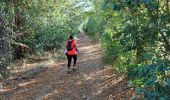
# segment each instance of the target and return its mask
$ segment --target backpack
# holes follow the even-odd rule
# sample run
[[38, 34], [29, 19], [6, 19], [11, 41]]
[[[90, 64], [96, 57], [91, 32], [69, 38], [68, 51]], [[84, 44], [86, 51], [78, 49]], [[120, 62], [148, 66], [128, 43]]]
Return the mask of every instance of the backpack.
[[68, 52], [69, 51], [70, 51], [74, 48], [71, 48], [71, 47], [73, 40], [72, 41], [68, 41], [67, 48], [66, 46]]

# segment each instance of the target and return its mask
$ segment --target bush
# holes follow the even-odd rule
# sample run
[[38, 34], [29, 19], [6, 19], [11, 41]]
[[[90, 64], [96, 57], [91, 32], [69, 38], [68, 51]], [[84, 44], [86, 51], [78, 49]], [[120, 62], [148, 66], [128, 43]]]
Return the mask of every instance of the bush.
[[141, 98], [149, 100], [156, 100], [154, 99], [162, 100], [166, 100], [170, 98], [170, 76], [168, 75], [170, 72], [170, 68], [168, 64], [168, 63], [161, 61], [155, 61], [157, 62], [148, 65], [132, 67], [133, 68], [129, 68], [128, 73], [128, 77], [131, 81], [132, 85], [136, 86], [136, 94], [141, 95]]
[[47, 25], [49, 24], [43, 26], [39, 31], [39, 34], [38, 32], [36, 36], [37, 38], [36, 47], [39, 49], [45, 50], [46, 51], [56, 49], [58, 50], [59, 49], [62, 47], [63, 47], [65, 40], [66, 42], [67, 37], [68, 37], [66, 32], [64, 31], [65, 27], [63, 26], [62, 26], [56, 22], [50, 22], [52, 23], [48, 22], [51, 24]]

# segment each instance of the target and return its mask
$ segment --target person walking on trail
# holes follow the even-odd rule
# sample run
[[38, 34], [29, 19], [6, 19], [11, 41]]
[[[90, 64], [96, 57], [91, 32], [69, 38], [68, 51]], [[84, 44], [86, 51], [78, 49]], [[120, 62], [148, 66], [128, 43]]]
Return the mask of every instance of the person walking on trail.
[[71, 35], [70, 35], [68, 40], [66, 42], [66, 53], [65, 51], [67, 58], [68, 62], [67, 65], [68, 69], [67, 73], [70, 73], [71, 71], [70, 67], [71, 65], [72, 59], [73, 57], [74, 61], [72, 69], [74, 71], [76, 71], [76, 68], [75, 68], [77, 61], [77, 54], [78, 50], [76, 40], [73, 39], [75, 38]]

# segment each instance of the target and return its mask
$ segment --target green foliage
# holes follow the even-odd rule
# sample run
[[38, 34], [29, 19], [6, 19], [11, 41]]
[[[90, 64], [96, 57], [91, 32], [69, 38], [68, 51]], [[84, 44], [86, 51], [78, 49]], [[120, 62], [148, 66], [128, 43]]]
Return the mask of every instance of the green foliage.
[[109, 34], [105, 34], [102, 39], [102, 41], [101, 39], [103, 49], [105, 49], [103, 57], [105, 58], [103, 60], [107, 63], [112, 63], [113, 64], [112, 60], [113, 61], [115, 61], [117, 57], [118, 53], [120, 49], [118, 46], [119, 46], [116, 42], [112, 41], [112, 39], [110, 35]]
[[[12, 57], [11, 56], [12, 53], [15, 56], [15, 52], [18, 45], [23, 45], [23, 44], [30, 48], [34, 54], [38, 54], [45, 55], [45, 51], [53, 50], [57, 50], [61, 49], [65, 47], [65, 43], [64, 43], [68, 37], [68, 33], [72, 34], [76, 34], [79, 30], [79, 26], [82, 22], [83, 17], [79, 14], [85, 13], [80, 11], [81, 7], [77, 8], [76, 7], [76, 0], [72, 0], [68, 1], [62, 0], [59, 1], [53, 0], [6, 0], [1, 0], [0, 3], [0, 17], [2, 16], [3, 19], [5, 23], [5, 29], [3, 30], [8, 30], [10, 39], [9, 37], [10, 44], [7, 45], [13, 46], [12, 47], [10, 53], [9, 59], [14, 58], [16, 57]], [[8, 60], [8, 62], [12, 62], [10, 61]], [[5, 73], [8, 71], [4, 71]]]
[[97, 28], [96, 27], [97, 25], [97, 21], [92, 17], [90, 17], [87, 23], [86, 27], [86, 31], [90, 36], [94, 37], [96, 32], [97, 32]]
[[[98, 41], [99, 41], [99, 40], [103, 35], [104, 31], [105, 27], [104, 29], [107, 20], [108, 18], [105, 19], [105, 17], [109, 15], [110, 14], [105, 13], [100, 9], [99, 8], [95, 8], [95, 11], [92, 11], [86, 12], [84, 16], [86, 16], [87, 21], [88, 22], [84, 23], [83, 29], [93, 40]], [[98, 3], [94, 5], [99, 6], [100, 6]]]
[[85, 30], [88, 35], [94, 40], [97, 41], [99, 37], [99, 29], [97, 28], [101, 25], [99, 25], [100, 23], [99, 19], [92, 16], [88, 18], [88, 21], [85, 27]]
[[[165, 0], [158, 1], [154, 0], [102, 0], [105, 2], [101, 6], [103, 10], [95, 10], [99, 13], [90, 16], [89, 23], [87, 23], [87, 32], [95, 37], [98, 35], [101, 43], [104, 50], [104, 60], [107, 64], [111, 64], [117, 71], [121, 73], [125, 73], [129, 79], [130, 82], [137, 88], [136, 93], [140, 95], [144, 99], [162, 99], [164, 100], [170, 98], [169, 87], [169, 76], [170, 71], [169, 67], [170, 41], [169, 42], [170, 21], [168, 16], [170, 15], [169, 5], [167, 1]], [[96, 30], [94, 26], [98, 28]]]
[[166, 99], [170, 98], [170, 93], [169, 91], [170, 87], [169, 82], [170, 78], [167, 73], [169, 73], [170, 72], [170, 68], [167, 62], [159, 61], [155, 61], [153, 64], [141, 66], [137, 66], [130, 68], [129, 67], [128, 74], [129, 79], [130, 77], [131, 83], [132, 85], [137, 86], [136, 92], [137, 94], [142, 96], [143, 99], [154, 99], [158, 98], [158, 99], [162, 98]]
[[49, 50], [57, 49], [55, 50], [57, 50], [62, 48], [67, 38], [67, 34], [65, 30], [68, 28], [66, 27], [60, 23], [55, 21], [56, 20], [51, 20], [51, 22], [50, 20], [48, 24], [47, 22], [47, 25], [42, 26], [39, 30], [40, 31], [36, 34], [35, 38], [36, 36], [37, 38], [36, 46], [39, 51], [41, 48], [46, 51]]
[[[62, 48], [66, 39], [68, 38], [67, 33], [73, 34], [78, 32], [79, 25], [83, 23], [82, 19], [87, 19], [87, 22], [84, 22], [83, 28], [86, 33], [91, 37], [96, 40], [101, 42], [104, 52], [103, 57], [105, 62], [112, 65], [114, 69], [121, 73], [125, 73], [132, 85], [136, 87], [136, 93], [141, 96], [142, 99], [156, 99], [165, 100], [170, 98], [170, 91], [169, 93], [170, 85], [170, 61], [169, 63], [170, 53], [170, 13], [168, 0], [103, 0], [102, 4], [94, 0], [95, 10], [87, 12], [82, 12], [80, 7], [75, 7], [75, 3], [79, 1], [72, 0], [68, 1], [63, 0], [56, 2], [52, 0], [45, 1], [39, 0], [23, 0], [16, 2], [8, 1], [4, 1], [0, 2], [0, 13], [2, 13], [4, 19], [6, 24], [5, 28], [11, 33], [10, 37], [14, 37], [10, 40], [28, 45], [37, 53], [41, 53], [45, 51]], [[19, 39], [15, 39], [15, 37], [18, 33], [27, 33], [27, 36]]]
[[63, 44], [68, 36], [65, 34], [69, 33], [73, 33], [78, 32], [78, 28], [80, 23], [81, 23], [82, 18], [79, 14], [79, 10], [74, 7], [75, 5], [75, 1], [74, 0], [69, 2], [64, 1], [56, 2], [51, 0], [47, 1], [35, 0], [26, 1], [28, 0], [24, 0], [20, 1], [13, 1], [15, 2], [9, 1], [3, 1], [1, 5], [4, 5], [0, 7], [4, 8], [4, 10], [2, 10], [6, 13], [6, 17], [5, 17], [7, 25], [11, 29], [11, 33], [13, 33], [13, 37], [15, 37], [18, 33], [25, 33], [27, 34], [21, 37], [22, 38], [16, 39], [14, 38], [14, 41], [20, 43], [25, 44], [32, 48], [34, 52], [41, 51], [46, 51], [54, 49], [60, 49]]
[[[104, 30], [109, 32], [108, 33], [112, 39], [107, 39], [110, 43], [106, 41], [103, 43], [109, 43], [109, 46], [105, 45], [106, 58], [111, 59], [115, 57], [112, 55], [116, 55], [116, 60], [112, 61], [115, 69], [116, 69], [120, 72], [123, 72], [127, 74], [127, 76], [133, 85], [137, 87], [136, 93], [142, 97], [140, 98], [147, 99], [167, 99], [170, 97], [169, 88], [170, 88], [168, 84], [169, 76], [167, 73], [170, 71], [169, 66], [169, 49], [166, 47], [169, 46], [168, 35], [169, 31], [168, 31], [167, 27], [169, 27], [170, 22], [165, 22], [165, 18], [163, 21], [162, 17], [167, 18], [170, 12], [166, 9], [160, 7], [167, 3], [163, 1], [157, 2], [152, 0], [134, 1], [127, 0], [122, 2], [114, 0], [115, 1], [106, 0], [104, 7], [103, 5], [105, 11], [109, 12], [113, 12], [117, 13], [113, 16], [113, 23], [117, 22], [120, 23], [115, 25], [113, 24], [107, 24], [107, 28]], [[122, 18], [122, 20], [118, 19], [115, 19], [116, 16]], [[159, 9], [163, 12], [160, 14], [158, 10]], [[165, 24], [159, 24], [163, 22]], [[110, 47], [112, 49], [106, 49]], [[121, 48], [118, 51], [117, 48]], [[110, 52], [109, 55], [106, 53]]]

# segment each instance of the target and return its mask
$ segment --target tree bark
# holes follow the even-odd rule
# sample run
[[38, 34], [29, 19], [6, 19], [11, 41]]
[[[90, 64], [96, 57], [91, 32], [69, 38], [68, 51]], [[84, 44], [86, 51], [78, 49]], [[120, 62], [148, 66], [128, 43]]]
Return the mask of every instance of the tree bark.
[[5, 23], [1, 15], [0, 18], [0, 79], [5, 78], [3, 77], [7, 76], [8, 70], [7, 72], [7, 67], [9, 63], [10, 59], [10, 43], [9, 34], [6, 30], [5, 25]]
[[20, 0], [13, 0], [14, 7], [14, 11], [15, 15], [14, 13], [15, 25], [15, 30], [16, 32], [20, 24], [19, 11], [19, 7], [18, 9], [19, 3], [18, 5], [19, 1]]
[[169, 14], [169, 0], [166, 0], [166, 9]]

